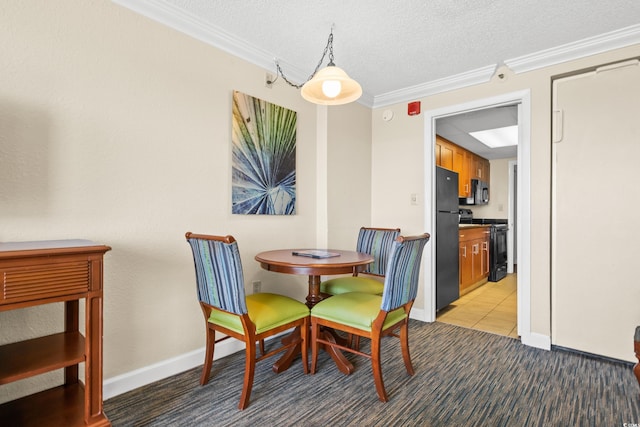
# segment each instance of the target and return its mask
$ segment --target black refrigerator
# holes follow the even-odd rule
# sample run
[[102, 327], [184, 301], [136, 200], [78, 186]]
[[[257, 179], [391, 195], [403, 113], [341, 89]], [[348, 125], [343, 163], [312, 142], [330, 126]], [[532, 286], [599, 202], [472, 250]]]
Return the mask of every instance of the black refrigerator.
[[458, 173], [436, 166], [436, 310], [440, 310], [459, 298], [459, 217], [458, 194]]

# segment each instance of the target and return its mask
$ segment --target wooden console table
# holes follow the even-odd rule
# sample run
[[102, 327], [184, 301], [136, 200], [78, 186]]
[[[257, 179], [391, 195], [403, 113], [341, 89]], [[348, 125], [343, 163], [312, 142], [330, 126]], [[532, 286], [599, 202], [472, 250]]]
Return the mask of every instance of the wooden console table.
[[[65, 308], [64, 321], [65, 327], [63, 332], [0, 346], [0, 385], [64, 368], [64, 384], [60, 386], [0, 405], [0, 424], [15, 426], [111, 426], [103, 411], [102, 388], [102, 365], [103, 255], [112, 248], [86, 240], [58, 240], [51, 241], [0, 243], [0, 312], [64, 301]], [[85, 333], [83, 337], [79, 329], [79, 302], [81, 298], [85, 300]], [[84, 363], [85, 376], [83, 385], [78, 376], [78, 363]]]

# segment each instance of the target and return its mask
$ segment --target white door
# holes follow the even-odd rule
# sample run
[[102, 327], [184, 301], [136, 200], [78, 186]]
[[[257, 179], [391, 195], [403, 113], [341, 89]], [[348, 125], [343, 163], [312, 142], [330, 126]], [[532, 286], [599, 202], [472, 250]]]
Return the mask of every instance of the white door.
[[640, 69], [637, 59], [600, 68], [594, 71], [557, 80], [553, 83], [553, 148], [552, 289], [552, 344], [626, 361], [634, 361], [633, 338], [635, 327], [640, 324], [640, 233], [636, 217], [640, 212]]

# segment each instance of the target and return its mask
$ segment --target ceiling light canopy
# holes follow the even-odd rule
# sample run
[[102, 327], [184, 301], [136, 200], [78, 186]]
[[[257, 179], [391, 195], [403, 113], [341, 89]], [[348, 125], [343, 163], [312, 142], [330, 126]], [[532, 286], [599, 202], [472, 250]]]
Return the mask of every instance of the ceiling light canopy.
[[518, 141], [518, 126], [516, 125], [491, 129], [481, 131], [471, 132], [469, 134], [490, 148], [497, 148], [517, 145]]
[[[277, 72], [288, 84], [297, 88], [301, 88], [301, 94], [304, 99], [310, 102], [321, 105], [339, 105], [348, 103], [358, 100], [362, 94], [362, 89], [359, 83], [348, 76], [346, 72], [334, 64], [333, 45], [333, 34], [331, 30], [328, 41], [318, 65], [309, 79], [303, 85], [297, 85], [289, 81], [284, 75], [277, 61], [276, 62]], [[326, 67], [320, 70], [320, 67], [324, 61], [327, 51], [329, 54], [329, 62]]]

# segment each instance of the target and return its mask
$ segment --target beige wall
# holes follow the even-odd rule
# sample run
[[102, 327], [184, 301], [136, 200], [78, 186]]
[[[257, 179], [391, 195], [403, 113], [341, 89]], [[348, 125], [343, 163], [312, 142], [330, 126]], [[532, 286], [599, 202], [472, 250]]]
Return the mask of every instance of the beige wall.
[[[104, 378], [109, 379], [204, 347], [203, 319], [196, 300], [192, 258], [183, 234], [187, 231], [234, 235], [238, 239], [247, 283], [261, 279], [264, 291], [280, 292], [303, 300], [307, 291], [306, 278], [262, 271], [252, 256], [269, 248], [314, 246], [316, 241], [318, 170], [323, 167], [316, 156], [317, 108], [301, 98], [298, 91], [280, 82], [271, 89], [264, 88], [265, 71], [107, 1], [64, 0], [53, 2], [10, 0], [0, 5], [0, 241], [86, 238], [112, 246], [105, 260], [104, 345]], [[231, 140], [231, 96], [234, 89], [297, 111], [297, 216], [243, 216], [230, 214]], [[341, 223], [345, 229], [369, 220], [368, 179], [370, 168], [370, 110], [357, 105], [340, 108], [345, 117], [328, 129], [331, 136], [344, 135], [332, 149], [332, 158], [353, 158], [356, 150], [363, 154], [348, 173], [360, 178], [353, 223]], [[0, 313], [0, 342], [11, 342], [62, 328], [59, 306]], [[8, 400], [42, 386], [42, 378], [0, 387], [0, 400]], [[60, 380], [55, 374], [43, 382]]]
[[[506, 70], [507, 81], [496, 81], [422, 98], [422, 111], [436, 109], [527, 89], [531, 90], [531, 154], [530, 158], [531, 174], [531, 296], [531, 329], [533, 333], [550, 336], [550, 272], [551, 152], [550, 136], [551, 132], [551, 77], [640, 55], [640, 45], [624, 48], [551, 67], [516, 75]], [[395, 217], [404, 229], [416, 231], [424, 228], [425, 206], [408, 206], [409, 194], [415, 190], [421, 195], [424, 184], [424, 125], [418, 116], [409, 117], [406, 112], [406, 102], [373, 110], [373, 121], [372, 188], [378, 190], [372, 194], [372, 222], [387, 221]], [[382, 112], [385, 108], [395, 112], [394, 120], [388, 122], [382, 120]], [[576, 292], [580, 291], [578, 283]]]
[[[338, 106], [329, 108], [329, 140], [327, 177], [328, 183], [328, 236], [329, 248], [355, 249], [359, 229], [363, 226], [386, 226], [371, 223], [371, 109], [357, 104], [346, 106]], [[354, 122], [362, 125], [354, 126]]]
[[[373, 148], [372, 161], [372, 223], [390, 227], [400, 227], [403, 235], [418, 234], [429, 230], [424, 230], [424, 202], [422, 198], [424, 191], [424, 120], [422, 115], [408, 116], [406, 104], [372, 110], [372, 144]], [[391, 109], [395, 112], [391, 121], [383, 121], [382, 114], [385, 109]], [[411, 194], [415, 194], [419, 197], [417, 205], [411, 204]]]

